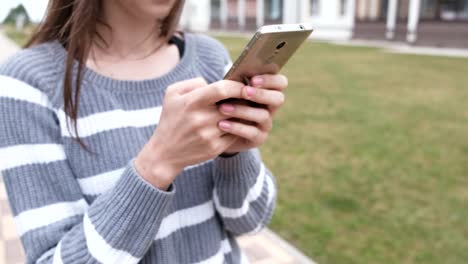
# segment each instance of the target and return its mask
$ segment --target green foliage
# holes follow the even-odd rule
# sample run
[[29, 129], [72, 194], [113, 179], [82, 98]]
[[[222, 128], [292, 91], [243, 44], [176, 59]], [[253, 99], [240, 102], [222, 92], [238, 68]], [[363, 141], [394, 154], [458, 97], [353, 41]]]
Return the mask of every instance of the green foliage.
[[[376, 49], [348, 47], [311, 42], [303, 46], [282, 72], [289, 77], [290, 85], [286, 92], [287, 103], [276, 117], [275, 126], [267, 144], [261, 148], [266, 163], [276, 176], [279, 189], [279, 197], [276, 212], [270, 227], [319, 263], [324, 264], [357, 263], [465, 263], [468, 259], [468, 154], [468, 74], [468, 59], [462, 59], [390, 54]], [[248, 39], [220, 37], [230, 50], [234, 59], [239, 54]]]
[[25, 15], [25, 25], [29, 24], [31, 21], [29, 16], [25, 8], [22, 4], [21, 4], [16, 7], [11, 9], [9, 13], [3, 22], [3, 24], [15, 24], [16, 22], [16, 18], [17, 16], [22, 14]]
[[35, 29], [36, 29], [37, 25], [33, 24], [30, 24], [22, 30], [21, 31], [17, 31], [13, 25], [7, 25], [3, 26], [3, 30], [7, 36], [20, 46], [23, 47], [31, 36]]

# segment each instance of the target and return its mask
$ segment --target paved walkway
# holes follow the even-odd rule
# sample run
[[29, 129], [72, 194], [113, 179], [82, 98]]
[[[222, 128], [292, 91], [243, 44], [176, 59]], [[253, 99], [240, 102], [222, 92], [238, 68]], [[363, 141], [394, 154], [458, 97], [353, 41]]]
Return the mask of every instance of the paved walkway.
[[[419, 22], [417, 29], [417, 40], [415, 44], [417, 46], [452, 48], [468, 49], [468, 25], [466, 21], [435, 21], [423, 20]], [[353, 34], [355, 39], [378, 40], [385, 40], [386, 25], [386, 21], [374, 21], [370, 22], [356, 21]], [[402, 42], [406, 42], [407, 29], [407, 25], [406, 21], [397, 21], [395, 28], [395, 41]]]
[[[340, 45], [362, 47], [369, 47], [382, 48], [384, 52], [406, 54], [420, 55], [437, 56], [447, 57], [468, 58], [468, 49], [460, 48], [447, 48], [427, 46], [422, 46], [420, 45], [416, 46], [410, 45], [405, 42], [391, 41], [379, 40], [357, 39], [348, 40], [344, 41], [335, 41], [319, 40], [315, 40], [312, 33], [312, 37], [311, 41], [316, 41], [335, 44]], [[252, 36], [252, 33], [246, 32], [236, 32], [216, 31], [211, 34], [218, 36], [234, 36], [249, 38]]]
[[[269, 230], [265, 230], [256, 236], [242, 237], [238, 239], [240, 245], [252, 264], [315, 264], [293, 247]], [[24, 263], [24, 252], [21, 243], [19, 242], [10, 209], [8, 203], [3, 181], [0, 176], [0, 264], [6, 263], [11, 264], [15, 264]], [[0, 63], [14, 52], [18, 50], [18, 47], [0, 32]]]
[[425, 46], [416, 46], [410, 45], [404, 42], [395, 42], [391, 41], [375, 40], [354, 39], [347, 41], [337, 41], [331, 42], [338, 45], [354, 46], [369, 47], [373, 47], [382, 48], [385, 52], [406, 54], [421, 55], [436, 56], [449, 57], [468, 58], [468, 49], [454, 48], [445, 48]]

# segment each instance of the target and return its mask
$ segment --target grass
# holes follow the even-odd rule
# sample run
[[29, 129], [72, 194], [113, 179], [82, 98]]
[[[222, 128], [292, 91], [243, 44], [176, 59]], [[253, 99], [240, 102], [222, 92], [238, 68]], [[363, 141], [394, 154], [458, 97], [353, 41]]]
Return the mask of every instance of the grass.
[[21, 31], [17, 31], [13, 25], [3, 25], [3, 30], [7, 36], [11, 39], [17, 44], [22, 47], [25, 45], [35, 28], [35, 25], [31, 25], [27, 26]]
[[[277, 115], [274, 128], [267, 144], [261, 148], [265, 161], [276, 176], [279, 189], [279, 200], [271, 228], [320, 263], [464, 263], [468, 258], [468, 109], [468, 60], [461, 59], [389, 54], [375, 49], [337, 46], [312, 42], [305, 45], [282, 72], [289, 77], [290, 85], [287, 91], [287, 103]], [[220, 37], [235, 59], [248, 39]]]
[[[468, 60], [391, 54], [370, 48], [345, 47], [319, 43], [307, 43], [289, 63], [283, 72], [289, 77], [290, 86], [286, 92], [288, 101], [276, 118], [274, 129], [267, 144], [262, 147], [264, 160], [277, 177], [279, 197], [276, 213], [271, 225], [273, 229], [319, 263], [448, 263], [464, 263], [468, 258], [468, 109]], [[248, 39], [221, 37], [235, 59]], [[6, 27], [7, 34], [22, 46], [25, 42], [28, 32], [19, 33]]]

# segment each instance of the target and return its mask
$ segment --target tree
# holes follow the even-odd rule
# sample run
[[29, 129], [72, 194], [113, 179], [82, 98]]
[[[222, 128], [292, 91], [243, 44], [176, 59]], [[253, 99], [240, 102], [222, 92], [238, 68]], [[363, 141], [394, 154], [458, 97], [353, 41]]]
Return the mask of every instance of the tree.
[[16, 7], [17, 8], [12, 8], [9, 13], [8, 15], [3, 22], [3, 24], [15, 24], [18, 16], [23, 15], [25, 16], [25, 24], [29, 24], [31, 21], [29, 16], [25, 8], [22, 4], [21, 4]]

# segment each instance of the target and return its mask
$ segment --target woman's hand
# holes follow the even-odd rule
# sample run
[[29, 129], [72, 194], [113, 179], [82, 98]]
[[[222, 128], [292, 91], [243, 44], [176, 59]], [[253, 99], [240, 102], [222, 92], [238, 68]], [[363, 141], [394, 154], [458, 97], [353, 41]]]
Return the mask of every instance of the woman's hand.
[[135, 159], [135, 168], [143, 178], [158, 188], [167, 189], [183, 168], [215, 158], [222, 153], [237, 140], [235, 136], [227, 134], [218, 128], [218, 123], [226, 117], [219, 112], [216, 102], [230, 98], [242, 98], [243, 84], [231, 81], [221, 81], [208, 85], [203, 79], [199, 78], [177, 83], [167, 88], [160, 121], [152, 137]]
[[[267, 139], [273, 123], [273, 117], [278, 110], [285, 102], [285, 97], [283, 91], [288, 87], [288, 79], [283, 75], [263, 75], [252, 78], [251, 83], [252, 87], [247, 86], [243, 88], [242, 94], [244, 99], [267, 106], [264, 108], [253, 107], [242, 104], [236, 104], [224, 103], [219, 106], [220, 112], [229, 117], [219, 122], [219, 128], [224, 131], [230, 134], [238, 137], [234, 144], [227, 149], [223, 154], [230, 155], [247, 150], [252, 148], [261, 146]], [[238, 119], [248, 122], [239, 122]]]

